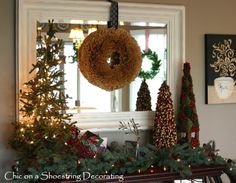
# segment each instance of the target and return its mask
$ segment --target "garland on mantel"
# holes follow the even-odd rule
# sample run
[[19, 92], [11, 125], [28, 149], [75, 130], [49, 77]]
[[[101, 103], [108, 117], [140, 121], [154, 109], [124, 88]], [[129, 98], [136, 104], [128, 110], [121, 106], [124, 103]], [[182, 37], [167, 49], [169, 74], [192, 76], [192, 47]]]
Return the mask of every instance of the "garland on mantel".
[[98, 155], [93, 158], [87, 159], [79, 159], [79, 173], [90, 171], [92, 175], [93, 174], [116, 174], [116, 175], [120, 174], [125, 175], [129, 174], [152, 173], [162, 171], [175, 172], [179, 174], [183, 177], [187, 177], [192, 174], [191, 167], [198, 167], [208, 165], [225, 165], [225, 160], [221, 156], [217, 155], [217, 152], [214, 148], [214, 142], [212, 141], [202, 147], [194, 148], [190, 145], [186, 143], [182, 145], [175, 145], [169, 148], [165, 148], [157, 150], [156, 146], [149, 145], [143, 146], [139, 148], [139, 152], [137, 158], [134, 154], [135, 149], [131, 149], [127, 146], [120, 146], [115, 142], [112, 143], [109, 151], [107, 151]]
[[[217, 150], [215, 150], [215, 145], [213, 141], [208, 143], [203, 145], [203, 147], [192, 148], [190, 144], [175, 145], [169, 148], [163, 148], [158, 150], [155, 146], [151, 145], [141, 146], [138, 150], [138, 156], [136, 156], [136, 148], [133, 148], [129, 145], [121, 146], [116, 142], [112, 142], [110, 147], [104, 152], [99, 153], [89, 158], [78, 158], [77, 172], [71, 172], [70, 174], [78, 175], [82, 175], [84, 172], [88, 172], [92, 175], [117, 175], [144, 174], [162, 172], [174, 172], [178, 174], [184, 178], [191, 176], [192, 172], [191, 167], [197, 167], [215, 165], [226, 165], [226, 160], [219, 156]], [[43, 170], [38, 170], [37, 167], [32, 167], [28, 169], [28, 173], [39, 179], [41, 178], [37, 175], [42, 175], [42, 171], [45, 172], [45, 170], [49, 171], [53, 176], [53, 174], [58, 175], [58, 172], [63, 175], [63, 167], [53, 166], [49, 163], [48, 166]], [[13, 181], [18, 183], [18, 180]]]
[[230, 179], [232, 183], [235, 182], [236, 182], [236, 160], [234, 160], [228, 159], [227, 161], [225, 173], [227, 174]]

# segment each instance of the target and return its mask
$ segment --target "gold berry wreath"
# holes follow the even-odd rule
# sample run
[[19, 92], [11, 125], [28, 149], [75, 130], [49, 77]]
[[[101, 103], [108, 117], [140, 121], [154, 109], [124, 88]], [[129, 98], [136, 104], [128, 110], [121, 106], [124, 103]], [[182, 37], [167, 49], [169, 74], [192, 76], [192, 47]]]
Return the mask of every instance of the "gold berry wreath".
[[79, 67], [81, 72], [88, 81], [93, 84], [103, 89], [110, 91], [121, 88], [125, 86], [135, 79], [139, 73], [141, 68], [142, 59], [142, 55], [139, 47], [135, 39], [124, 29], [104, 28], [105, 29], [100, 29], [88, 35], [83, 42], [79, 49]]

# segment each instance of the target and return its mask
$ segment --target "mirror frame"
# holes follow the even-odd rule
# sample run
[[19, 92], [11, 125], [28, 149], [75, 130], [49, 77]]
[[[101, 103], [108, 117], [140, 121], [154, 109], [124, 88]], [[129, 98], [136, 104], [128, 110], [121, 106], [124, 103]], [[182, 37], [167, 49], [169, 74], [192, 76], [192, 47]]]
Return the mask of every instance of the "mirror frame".
[[[16, 20], [17, 24], [16, 33], [17, 40], [16, 53], [17, 57], [16, 66], [16, 79], [17, 102], [19, 95], [19, 90], [26, 81], [30, 80], [29, 71], [33, 63], [36, 59], [36, 51], [35, 47], [36, 43], [36, 21], [54, 19], [56, 23], [59, 20], [81, 19], [86, 20], [100, 20], [107, 21], [109, 18], [110, 3], [106, 1], [93, 1], [71, 0], [16, 0], [17, 7]], [[177, 107], [182, 69], [182, 65], [185, 60], [185, 7], [183, 6], [164, 5], [156, 4], [133, 3], [119, 2], [119, 21], [141, 22], [140, 21], [164, 23], [167, 24], [167, 50], [169, 50], [167, 54], [167, 81], [171, 91], [175, 109], [177, 109]], [[72, 120], [78, 121], [77, 125], [83, 129], [89, 129], [93, 131], [107, 131], [118, 130], [119, 125], [118, 121], [127, 121], [132, 118], [139, 123], [142, 129], [151, 129], [155, 111], [142, 111], [140, 112], [122, 112], [100, 113], [79, 113], [73, 115]], [[17, 109], [17, 114], [18, 114], [19, 106]]]

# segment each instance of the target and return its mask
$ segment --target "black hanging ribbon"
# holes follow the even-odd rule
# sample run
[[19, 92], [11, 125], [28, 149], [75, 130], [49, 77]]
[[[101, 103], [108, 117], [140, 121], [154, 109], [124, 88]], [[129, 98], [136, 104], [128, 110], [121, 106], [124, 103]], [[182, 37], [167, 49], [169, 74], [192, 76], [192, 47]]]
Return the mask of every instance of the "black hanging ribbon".
[[108, 28], [116, 28], [117, 30], [119, 22], [118, 21], [118, 3], [117, 1], [109, 0], [108, 0], [111, 4], [110, 10], [110, 14], [109, 21], [107, 23]]

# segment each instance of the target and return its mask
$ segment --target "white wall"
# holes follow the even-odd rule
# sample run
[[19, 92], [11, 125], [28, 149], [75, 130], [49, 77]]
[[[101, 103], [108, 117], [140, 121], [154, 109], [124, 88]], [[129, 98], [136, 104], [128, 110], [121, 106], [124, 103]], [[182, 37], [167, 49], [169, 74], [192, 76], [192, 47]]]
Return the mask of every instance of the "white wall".
[[11, 166], [14, 159], [14, 156], [11, 149], [8, 146], [8, 142], [9, 138], [12, 133], [12, 128], [11, 124], [15, 119], [15, 76], [14, 43], [14, 0], [9, 0], [5, 1], [0, 1], [0, 25], [1, 23], [0, 30], [0, 179], [1, 181], [4, 171]]

